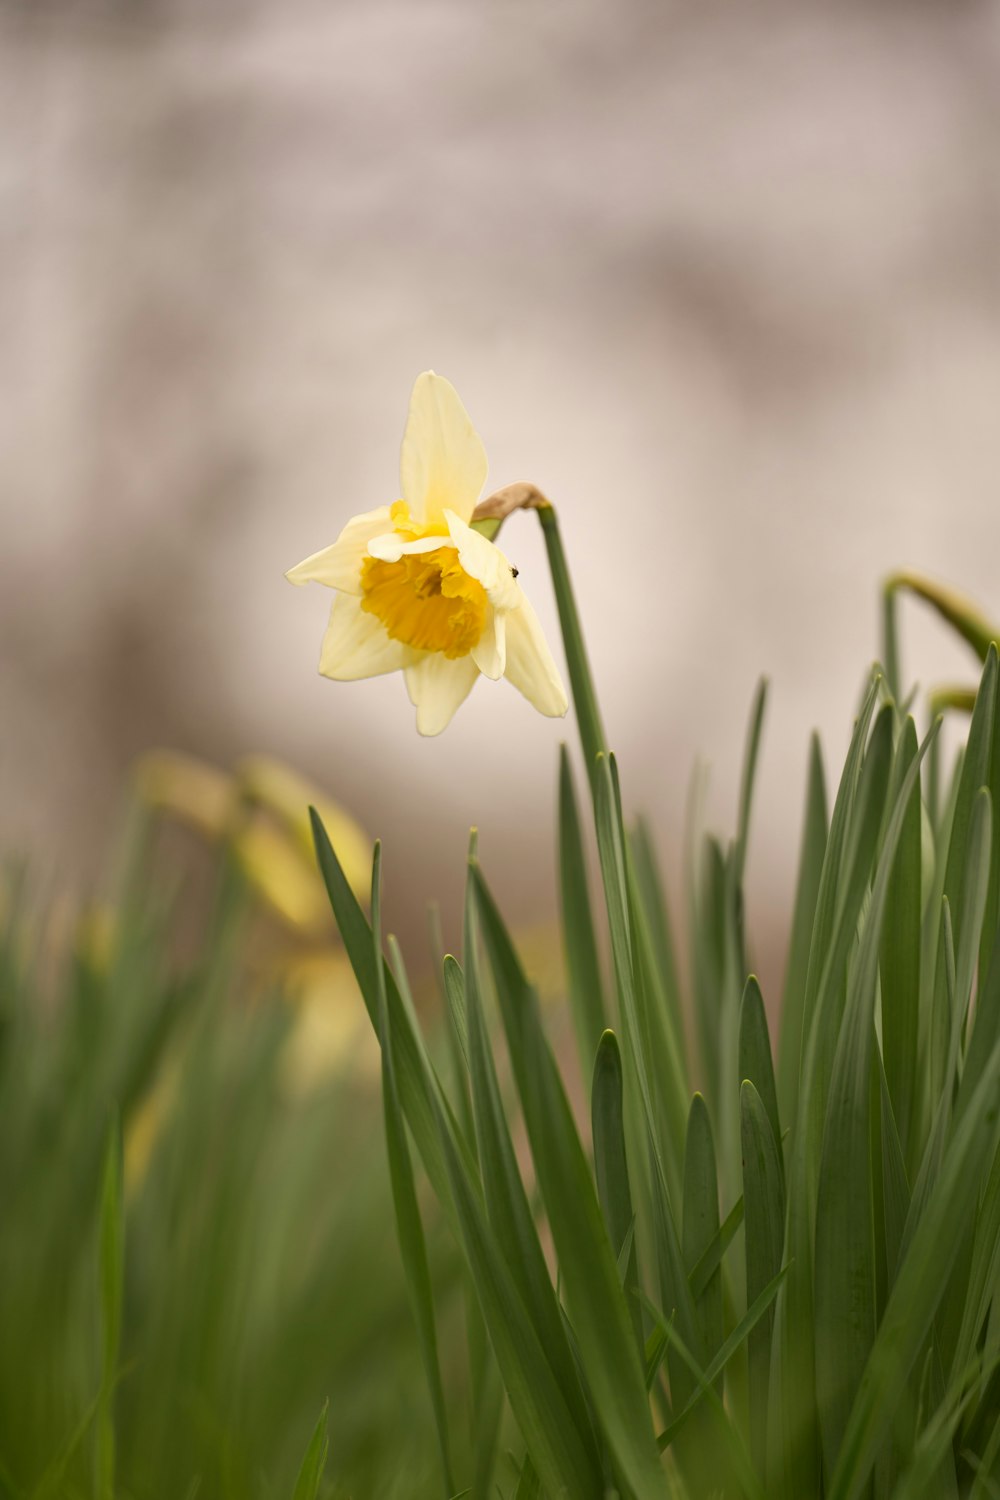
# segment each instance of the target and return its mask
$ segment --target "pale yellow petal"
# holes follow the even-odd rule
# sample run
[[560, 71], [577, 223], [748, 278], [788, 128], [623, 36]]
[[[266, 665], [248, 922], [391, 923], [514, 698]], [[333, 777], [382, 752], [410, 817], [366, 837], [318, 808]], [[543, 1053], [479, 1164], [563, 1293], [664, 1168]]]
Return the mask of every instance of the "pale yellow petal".
[[285, 576], [292, 584], [301, 585], [314, 581], [352, 594], [361, 594], [360, 578], [362, 562], [371, 539], [383, 532], [391, 525], [390, 508], [385, 506], [352, 518], [342, 530], [336, 542], [306, 559], [288, 571]]
[[410, 698], [417, 710], [417, 728], [419, 733], [426, 736], [438, 735], [447, 727], [457, 709], [467, 697], [479, 675], [479, 670], [471, 656], [451, 660], [439, 653], [428, 653], [419, 661], [407, 668], [405, 676]]
[[469, 520], [482, 491], [488, 470], [484, 448], [459, 397], [450, 382], [430, 371], [419, 375], [413, 389], [401, 452], [400, 471], [402, 496], [409, 504], [414, 520], [425, 526], [439, 523], [445, 508], [449, 508], [464, 520]]
[[522, 590], [522, 601], [519, 607], [506, 615], [506, 677], [543, 715], [560, 718], [567, 712], [568, 702], [560, 674], [550, 652], [534, 610]]
[[376, 536], [368, 544], [369, 555], [380, 560], [391, 563], [399, 561], [402, 556], [419, 554], [438, 550], [444, 547], [454, 547], [451, 537], [437, 534], [426, 536], [408, 541], [396, 531]]
[[399, 670], [414, 659], [413, 650], [390, 638], [381, 622], [372, 614], [363, 610], [359, 600], [347, 593], [338, 593], [334, 601], [323, 643], [319, 671], [331, 679], [343, 681], [355, 680]]
[[506, 614], [496, 611], [491, 607], [488, 612], [486, 626], [479, 641], [471, 652], [472, 657], [481, 673], [492, 680], [497, 680], [503, 676], [506, 663]]
[[514, 572], [508, 560], [496, 545], [476, 531], [449, 509], [445, 514], [450, 536], [458, 550], [459, 560], [464, 571], [482, 585], [495, 609], [503, 611], [517, 608], [523, 595], [514, 578]]

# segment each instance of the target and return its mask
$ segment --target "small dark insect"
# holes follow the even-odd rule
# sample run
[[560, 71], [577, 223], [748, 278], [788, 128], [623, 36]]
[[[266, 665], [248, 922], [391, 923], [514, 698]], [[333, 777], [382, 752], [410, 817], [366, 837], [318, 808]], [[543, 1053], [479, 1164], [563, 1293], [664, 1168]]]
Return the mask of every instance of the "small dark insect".
[[512, 577], [516, 579], [519, 575], [519, 569], [515, 566], [511, 565], [511, 570]]

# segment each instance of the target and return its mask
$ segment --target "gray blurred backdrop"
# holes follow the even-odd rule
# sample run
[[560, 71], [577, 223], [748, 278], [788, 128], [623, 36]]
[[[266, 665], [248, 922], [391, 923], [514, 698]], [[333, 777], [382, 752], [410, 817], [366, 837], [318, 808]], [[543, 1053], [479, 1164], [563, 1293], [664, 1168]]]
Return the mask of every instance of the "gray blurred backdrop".
[[[332, 540], [349, 515], [396, 498], [398, 445], [413, 376], [431, 366], [454, 381], [484, 439], [494, 485], [530, 478], [559, 504], [603, 704], [630, 806], [650, 810], [670, 874], [676, 873], [687, 780], [699, 752], [712, 767], [710, 819], [730, 828], [747, 707], [761, 671], [773, 682], [751, 864], [753, 914], [767, 950], [784, 934], [810, 727], [838, 770], [863, 669], [878, 650], [877, 582], [901, 564], [956, 582], [1000, 613], [997, 484], [1000, 449], [1000, 9], [980, 4], [696, 4], [523, 0], [150, 0], [65, 4], [25, 0], [0, 18], [0, 485], [0, 839], [68, 882], [92, 882], [101, 867], [130, 759], [149, 744], [176, 746], [225, 763], [248, 749], [278, 753], [322, 780], [384, 841], [393, 923], [412, 934], [429, 891], [455, 903], [468, 824], [479, 823], [484, 861], [514, 921], [552, 914], [555, 748], [574, 726], [539, 719], [508, 685], [481, 682], [442, 740], [419, 741], [401, 679], [332, 685], [315, 672], [329, 594], [289, 588], [282, 570]], [[971, 674], [974, 663], [914, 607], [904, 610], [906, 666], [924, 682]], [[555, 614], [537, 525], [517, 516], [503, 541], [553, 638]]]

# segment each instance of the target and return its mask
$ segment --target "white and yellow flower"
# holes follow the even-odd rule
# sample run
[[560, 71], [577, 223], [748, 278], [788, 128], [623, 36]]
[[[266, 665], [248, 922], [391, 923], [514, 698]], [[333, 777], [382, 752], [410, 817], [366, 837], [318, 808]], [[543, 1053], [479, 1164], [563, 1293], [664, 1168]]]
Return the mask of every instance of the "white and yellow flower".
[[503, 552], [469, 525], [484, 484], [488, 465], [483, 446], [453, 386], [443, 378], [427, 371], [414, 384], [401, 451], [401, 500], [350, 519], [335, 543], [292, 568], [286, 575], [295, 585], [315, 581], [337, 590], [321, 652], [320, 673], [336, 680], [353, 680], [403, 669], [420, 734], [436, 735], [445, 728], [481, 673], [494, 680], [504, 676], [544, 715], [559, 717], [567, 711], [566, 693], [537, 618]]

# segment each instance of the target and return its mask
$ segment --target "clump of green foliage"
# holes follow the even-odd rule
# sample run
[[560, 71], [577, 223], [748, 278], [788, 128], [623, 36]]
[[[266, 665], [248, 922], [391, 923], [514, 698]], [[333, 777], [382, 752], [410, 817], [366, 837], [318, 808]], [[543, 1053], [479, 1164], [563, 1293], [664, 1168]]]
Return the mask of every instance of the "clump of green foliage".
[[[5, 1500], [250, 1500], [383, 1495], [405, 1500], [434, 1473], [435, 1447], [426, 1423], [417, 1344], [407, 1312], [403, 1276], [389, 1234], [389, 1192], [371, 1083], [343, 1074], [302, 1093], [287, 1088], [287, 1046], [294, 1013], [286, 997], [250, 979], [245, 962], [251, 919], [250, 898], [235, 867], [219, 868], [200, 937], [186, 936], [186, 956], [179, 958], [175, 919], [165, 910], [164, 871], [142, 835], [122, 879], [112, 942], [72, 944], [58, 963], [24, 881], [7, 883], [0, 932], [0, 1491]], [[456, 1259], [448, 1245], [431, 1245], [436, 1294], [447, 1305]], [[123, 1183], [122, 1146], [138, 1132], [152, 1139], [147, 1161]], [[335, 1460], [323, 1479], [328, 1434]]]
[[[693, 1091], [671, 921], [647, 828], [624, 824], [616, 760], [608, 751], [553, 511], [542, 513], [581, 736], [603, 895], [598, 922], [586, 879], [588, 836], [565, 752], [559, 774], [560, 879], [569, 987], [591, 1106], [590, 1132], [579, 1127], [531, 985], [472, 849], [470, 856], [462, 960], [442, 960], [453, 1066], [447, 1079], [433, 1062], [394, 963], [384, 960], [379, 917], [380, 852], [376, 848], [371, 923], [353, 895], [317, 817], [317, 852], [336, 918], [381, 1045], [385, 1120], [397, 1224], [441, 1449], [440, 1494], [572, 1497], [748, 1496], [756, 1500], [896, 1500], [1000, 1494], [1000, 703], [995, 635], [952, 599], [920, 588], [980, 651], [983, 669], [967, 732], [943, 792], [937, 721], [922, 740], [900, 694], [895, 625], [895, 579], [886, 596], [885, 668], [870, 673], [829, 817], [820, 750], [814, 742], [777, 1049], [749, 958], [744, 885], [754, 773], [764, 709], [763, 687], [753, 707], [735, 838], [725, 847], [711, 836], [696, 841], [688, 879], [688, 963], [702, 1092]], [[466, 1435], [442, 1380], [411, 1141], [465, 1260], [474, 1446], [464, 1469], [454, 1455]], [[520, 1434], [513, 1468], [500, 1453], [505, 1408]], [[612, 958], [613, 984], [601, 979], [602, 928]], [[494, 1007], [507, 1049], [499, 1066]]]

